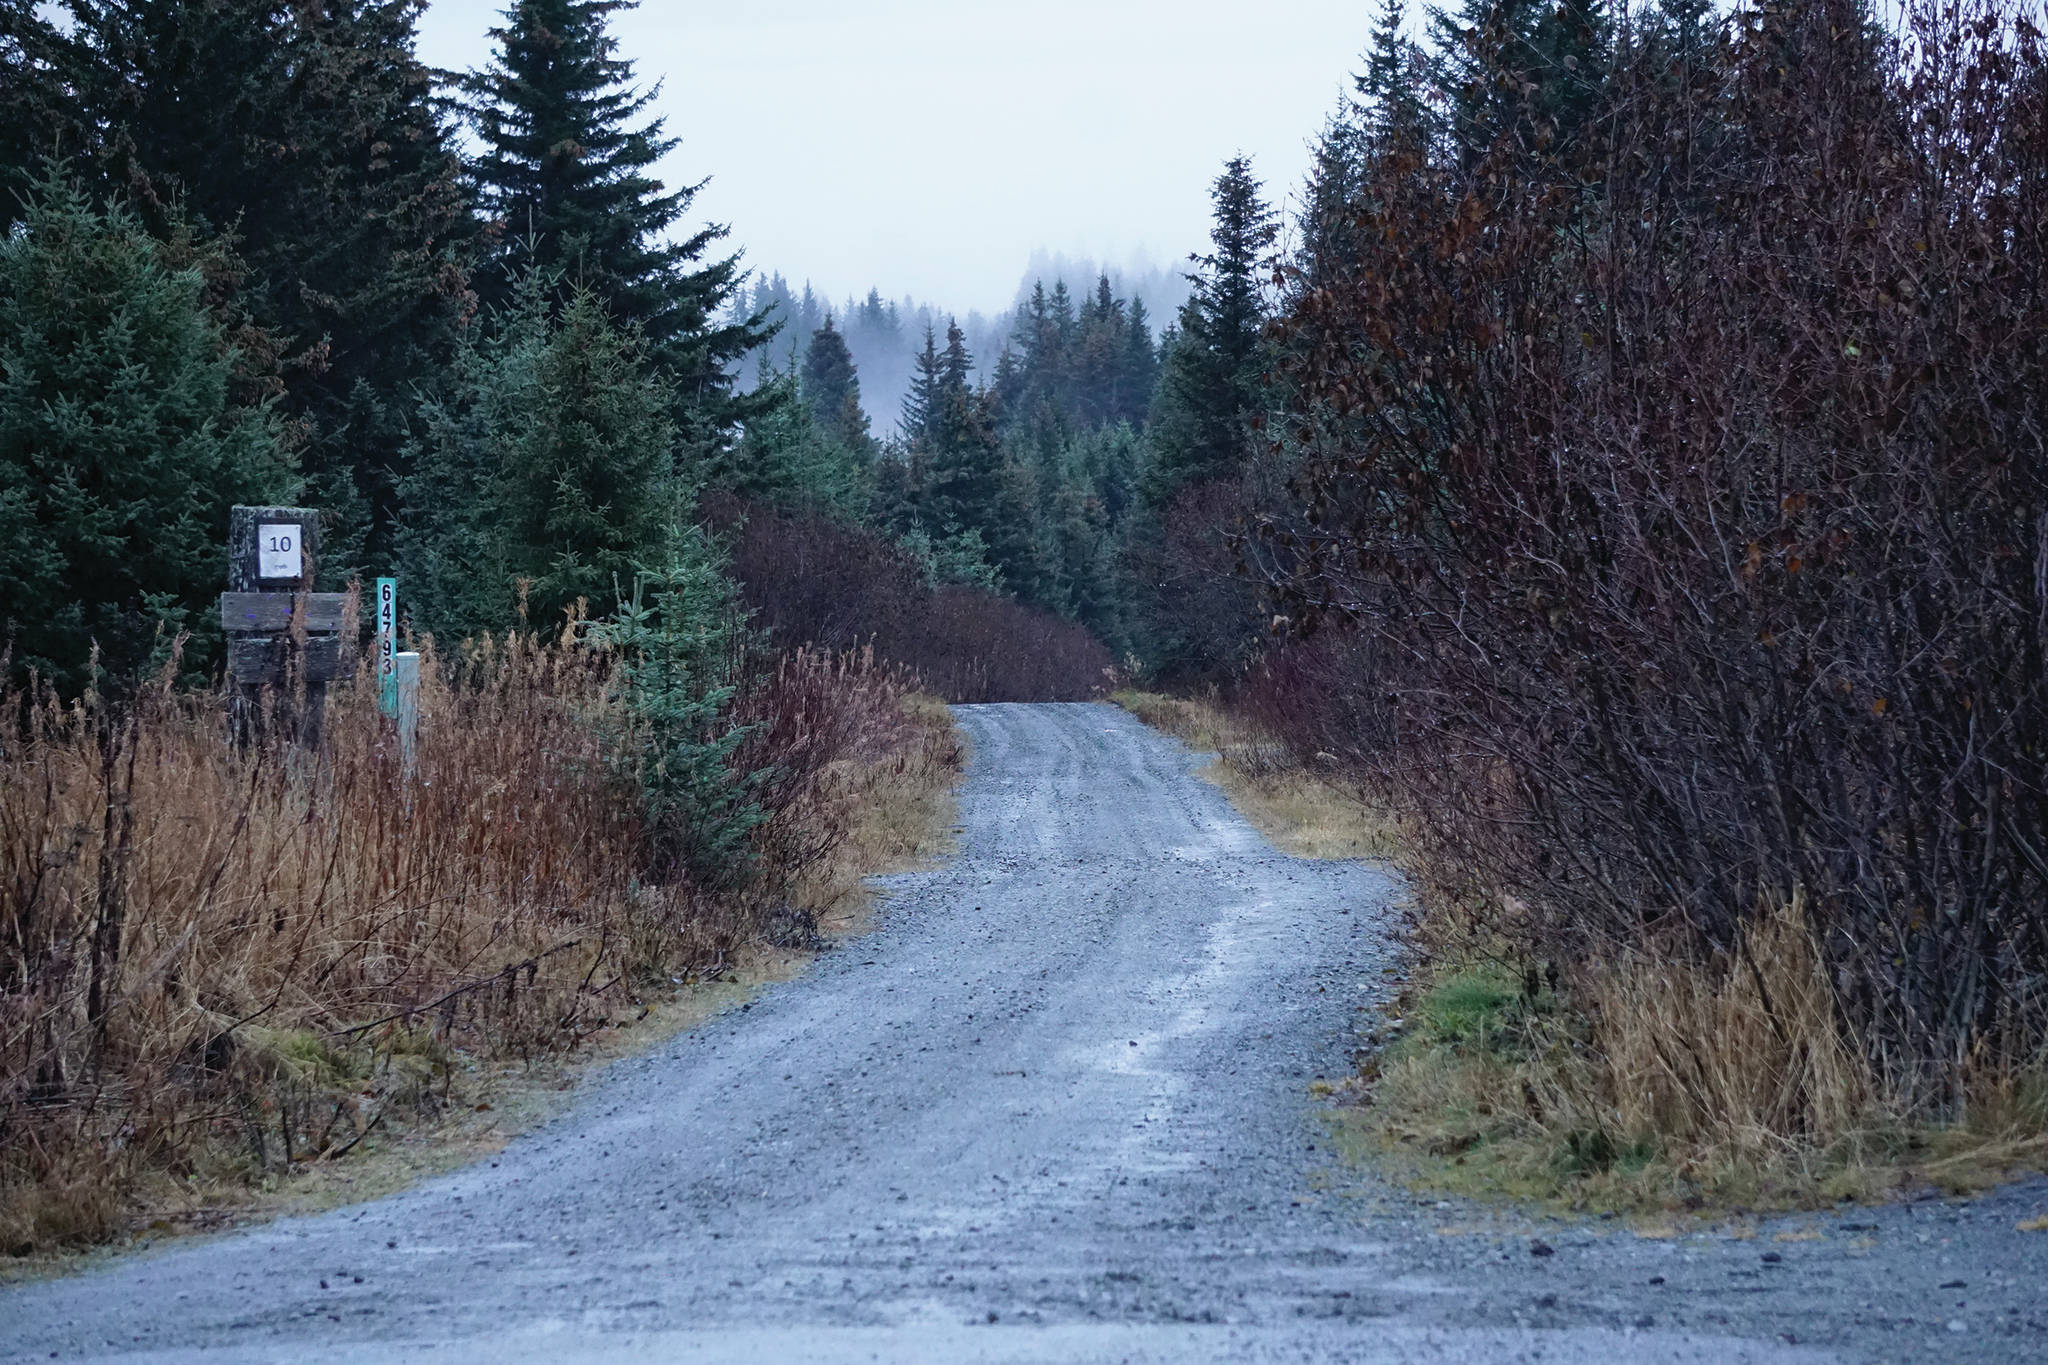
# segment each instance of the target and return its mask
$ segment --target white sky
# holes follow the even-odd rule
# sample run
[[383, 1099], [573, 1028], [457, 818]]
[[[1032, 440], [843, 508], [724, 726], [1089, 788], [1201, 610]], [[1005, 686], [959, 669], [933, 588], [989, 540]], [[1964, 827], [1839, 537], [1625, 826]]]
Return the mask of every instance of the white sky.
[[[697, 218], [726, 222], [750, 266], [813, 281], [832, 300], [878, 285], [887, 297], [910, 293], [954, 310], [1006, 308], [1034, 247], [1126, 264], [1175, 263], [1206, 241], [1209, 185], [1229, 155], [1245, 151], [1276, 201], [1293, 197], [1308, 166], [1307, 145], [1357, 64], [1377, 6], [1354, 0], [1180, 0], [1041, 0], [1028, 6], [956, 0], [732, 0], [720, 6], [651, 0], [640, 10], [615, 17], [615, 29], [642, 82], [666, 81], [658, 106], [682, 144], [664, 168], [671, 183], [713, 177], [696, 202]], [[482, 65], [501, 0], [434, 0], [420, 31], [423, 60], [458, 70]]]

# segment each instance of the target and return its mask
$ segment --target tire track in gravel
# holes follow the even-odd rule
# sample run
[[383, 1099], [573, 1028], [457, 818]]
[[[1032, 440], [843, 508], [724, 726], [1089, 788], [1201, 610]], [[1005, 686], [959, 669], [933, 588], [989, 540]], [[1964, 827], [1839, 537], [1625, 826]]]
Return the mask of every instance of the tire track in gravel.
[[[1978, 1203], [1845, 1213], [1797, 1244], [1704, 1235], [1658, 1242], [1423, 1199], [1331, 1165], [1312, 1078], [1341, 1076], [1393, 954], [1399, 884], [1371, 865], [1297, 861], [1274, 852], [1196, 775], [1189, 752], [1104, 704], [960, 707], [974, 756], [961, 796], [962, 846], [944, 866], [893, 878], [879, 926], [758, 999], [590, 1081], [572, 1112], [509, 1145], [498, 1158], [381, 1201], [128, 1257], [83, 1275], [0, 1291], [0, 1357], [120, 1361], [1416, 1361], [1734, 1361], [1920, 1359], [1933, 1346], [1951, 1361], [2039, 1360], [2044, 1239], [2009, 1230], [2048, 1194], [2037, 1182]], [[1527, 1254], [1539, 1231], [1556, 1254]]]

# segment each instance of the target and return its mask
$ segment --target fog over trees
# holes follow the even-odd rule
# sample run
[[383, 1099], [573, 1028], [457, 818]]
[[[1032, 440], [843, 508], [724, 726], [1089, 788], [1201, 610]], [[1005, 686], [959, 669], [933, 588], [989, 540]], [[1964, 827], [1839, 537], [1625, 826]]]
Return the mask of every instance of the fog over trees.
[[844, 337], [862, 377], [862, 400], [879, 433], [893, 430], [910, 385], [926, 328], [942, 337], [949, 321], [961, 327], [979, 380], [989, 378], [1033, 287], [1066, 285], [1071, 296], [1106, 277], [1118, 297], [1143, 302], [1155, 337], [1172, 319], [1191, 291], [1185, 265], [1165, 266], [1140, 262], [1119, 267], [1082, 256], [1042, 249], [1032, 254], [1009, 308], [990, 315], [977, 310], [954, 311], [942, 301], [920, 301], [911, 296], [887, 297], [877, 287], [860, 296], [834, 301], [776, 269], [758, 269], [732, 311], [735, 318], [758, 316], [779, 330], [774, 340], [749, 352], [736, 368], [736, 382], [744, 389], [759, 382], [762, 362], [784, 371], [828, 315]]

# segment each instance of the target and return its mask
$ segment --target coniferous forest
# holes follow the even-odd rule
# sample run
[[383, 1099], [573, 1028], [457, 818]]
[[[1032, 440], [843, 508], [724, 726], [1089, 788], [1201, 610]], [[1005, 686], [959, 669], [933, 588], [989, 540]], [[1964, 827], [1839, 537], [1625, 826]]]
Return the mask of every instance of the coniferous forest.
[[[407, 1013], [484, 972], [523, 970], [533, 1006], [460, 995], [477, 1047], [541, 1048], [656, 976], [689, 972], [767, 934], [816, 935], [797, 891], [856, 825], [850, 763], [958, 765], [912, 701], [1086, 700], [1131, 685], [1206, 698], [1273, 753], [1387, 820], [1425, 902], [1419, 951], [1497, 993], [1504, 1051], [1440, 1050], [1511, 1099], [1455, 1142], [1566, 1141], [1599, 1173], [1636, 1151], [1841, 1151], [1894, 1124], [1958, 1121], [1990, 1104], [2032, 1142], [2048, 1118], [2048, 389], [2048, 58], [2034, 12], [1996, 0], [1918, 4], [1466, 0], [1421, 14], [1387, 0], [1303, 185], [1266, 185], [1245, 155], [1215, 167], [1210, 228], [1168, 307], [1097, 276], [1039, 279], [999, 321], [866, 298], [832, 305], [751, 272], [739, 226], [704, 221], [652, 92], [611, 31], [627, 0], [515, 0], [469, 73], [430, 71], [415, 51], [423, 0], [0, 0], [0, 571], [9, 700], [0, 928], [0, 1189], [121, 1177], [193, 1159], [192, 1112], [234, 1109], [279, 1073], [236, 1028]], [[271, 829], [311, 917], [416, 874], [432, 896], [467, 896], [406, 861], [351, 891], [315, 874], [372, 823], [302, 847], [205, 743], [227, 656], [216, 612], [233, 503], [323, 508], [322, 588], [399, 578], [406, 635], [428, 656], [462, 764], [509, 773], [499, 791], [574, 853], [560, 879], [604, 925], [557, 934], [557, 903], [499, 943], [477, 922], [418, 952], [367, 927], [306, 986], [302, 961], [142, 967], [154, 894], [245, 928], [236, 852], [153, 874], [122, 822], [140, 818], [136, 754], [196, 764], [239, 827]], [[0, 1231], [22, 1247], [107, 1235], [116, 1211], [70, 1226], [18, 1199]], [[336, 728], [339, 772], [396, 783], [374, 732]], [[1737, 1010], [1762, 1083], [1704, 1041]], [[75, 888], [51, 891], [45, 845], [76, 826]], [[573, 771], [498, 747], [514, 723]], [[528, 895], [501, 866], [474, 895]], [[445, 848], [469, 858], [451, 797]]]

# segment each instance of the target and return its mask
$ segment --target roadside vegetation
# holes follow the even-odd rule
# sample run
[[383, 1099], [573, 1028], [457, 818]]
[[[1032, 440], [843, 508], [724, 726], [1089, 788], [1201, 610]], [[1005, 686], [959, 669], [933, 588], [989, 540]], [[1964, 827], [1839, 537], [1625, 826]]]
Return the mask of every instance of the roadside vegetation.
[[1148, 725], [1179, 738], [1195, 750], [1215, 755], [1202, 774], [1224, 790], [1240, 812], [1276, 846], [1299, 857], [1384, 859], [1397, 856], [1402, 844], [1389, 816], [1337, 769], [1312, 755], [1304, 757], [1214, 693], [1196, 697], [1185, 697], [1121, 688], [1110, 699]]
[[2035, 10], [1993, 3], [1756, 5], [1728, 15], [1684, 0], [1621, 8], [1475, 3], [1438, 17], [1420, 46], [1388, 5], [1357, 92], [1332, 119], [1267, 331], [1272, 386], [1232, 487], [1235, 553], [1268, 602], [1239, 667], [1218, 676], [1231, 718], [1166, 723], [1277, 746], [1391, 820], [1419, 904], [1408, 998], [1353, 1086], [1357, 1130], [1428, 1183], [1594, 1204], [1682, 1208], [1809, 1203], [1925, 1185], [1958, 1190], [2048, 1161], [2048, 684], [2043, 397], [2048, 62]]
[[479, 1079], [507, 1062], [532, 1066], [593, 1049], [697, 985], [738, 979], [765, 953], [814, 950], [859, 917], [864, 876], [932, 851], [946, 825], [960, 753], [948, 715], [867, 656], [793, 652], [747, 665], [733, 680], [729, 771], [746, 775], [737, 837], [713, 859], [685, 860], [663, 826], [673, 810], [646, 769], [661, 720], [630, 684], [625, 646], [574, 636], [551, 643], [520, 633], [471, 645], [458, 668], [428, 651], [416, 769], [409, 775], [367, 678], [339, 691], [319, 759], [282, 743], [239, 753], [223, 742], [221, 695], [155, 683], [119, 709], [92, 693], [67, 702], [46, 689], [4, 697], [22, 727], [0, 761], [0, 857], [8, 898], [0, 1120], [0, 1251], [13, 1255], [101, 1241], [147, 1219], [195, 1217], [475, 1104]]

